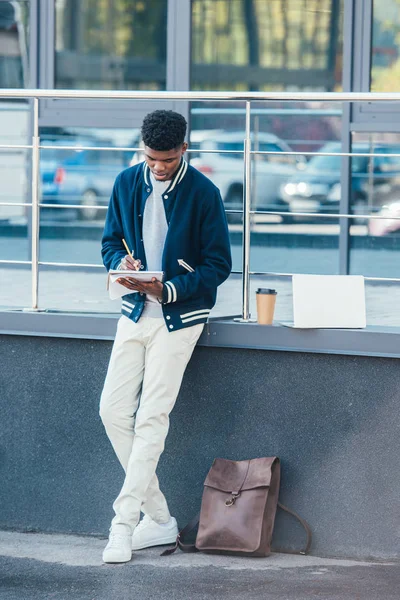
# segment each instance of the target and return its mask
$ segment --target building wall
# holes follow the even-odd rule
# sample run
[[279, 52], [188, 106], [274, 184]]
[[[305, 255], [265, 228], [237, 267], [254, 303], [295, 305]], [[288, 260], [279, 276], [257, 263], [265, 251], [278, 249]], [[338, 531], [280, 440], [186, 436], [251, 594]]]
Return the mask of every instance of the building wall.
[[[159, 467], [159, 477], [173, 513], [182, 526], [195, 514], [200, 505], [203, 481], [214, 457], [241, 459], [277, 454], [283, 461], [281, 500], [308, 520], [314, 532], [313, 553], [317, 555], [379, 558], [398, 557], [399, 471], [399, 359], [198, 347], [188, 368], [171, 421], [171, 429]], [[106, 535], [112, 515], [112, 503], [122, 483], [123, 473], [114, 456], [98, 415], [98, 403], [112, 342], [2, 335], [0, 339], [1, 376], [0, 381], [0, 507], [0, 527], [22, 530]], [[275, 546], [300, 547], [303, 542], [302, 530], [289, 516], [279, 515], [275, 532]]]

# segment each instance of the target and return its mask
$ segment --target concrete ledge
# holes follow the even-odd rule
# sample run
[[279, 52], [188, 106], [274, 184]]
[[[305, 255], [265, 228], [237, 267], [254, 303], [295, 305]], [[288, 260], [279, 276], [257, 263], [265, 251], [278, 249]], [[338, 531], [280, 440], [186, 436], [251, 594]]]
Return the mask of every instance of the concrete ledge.
[[[277, 324], [273, 326], [261, 326], [256, 323], [235, 323], [231, 317], [213, 319], [207, 324], [199, 341], [200, 346], [243, 348], [297, 352], [370, 356], [393, 358], [400, 358], [400, 328], [371, 326], [361, 330], [318, 329], [312, 330], [293, 329]], [[0, 315], [0, 334], [104, 340], [113, 340], [119, 314], [88, 314], [78, 313], [3, 311]]]

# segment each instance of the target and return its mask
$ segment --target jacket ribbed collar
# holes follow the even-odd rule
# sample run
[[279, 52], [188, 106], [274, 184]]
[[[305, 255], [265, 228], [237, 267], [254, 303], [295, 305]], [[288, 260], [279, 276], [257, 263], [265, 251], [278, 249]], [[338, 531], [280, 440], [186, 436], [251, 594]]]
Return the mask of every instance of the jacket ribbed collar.
[[[182, 159], [174, 177], [171, 181], [167, 189], [164, 193], [168, 193], [174, 190], [177, 185], [182, 181], [187, 171], [188, 164], [182, 157]], [[143, 166], [143, 174], [146, 185], [151, 186], [150, 175], [150, 169], [145, 160]]]

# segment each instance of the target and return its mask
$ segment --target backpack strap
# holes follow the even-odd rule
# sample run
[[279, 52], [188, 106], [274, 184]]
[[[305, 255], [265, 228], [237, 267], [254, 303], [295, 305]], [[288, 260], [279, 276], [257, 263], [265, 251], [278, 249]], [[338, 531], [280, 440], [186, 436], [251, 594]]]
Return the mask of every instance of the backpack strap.
[[309, 553], [312, 541], [312, 533], [308, 523], [295, 512], [282, 504], [278, 501], [278, 507], [287, 513], [291, 515], [297, 519], [303, 527], [306, 533], [307, 538], [306, 539], [306, 544], [303, 550], [299, 551], [279, 550], [275, 551], [284, 553], [293, 554], [298, 554], [305, 555]]
[[194, 544], [186, 544], [182, 541], [186, 535], [196, 528], [199, 523], [200, 513], [198, 513], [179, 533], [176, 539], [175, 545], [173, 547], [166, 550], [162, 552], [161, 556], [167, 556], [172, 554], [177, 550], [178, 546], [183, 552], [190, 553], [198, 552], [199, 551]]

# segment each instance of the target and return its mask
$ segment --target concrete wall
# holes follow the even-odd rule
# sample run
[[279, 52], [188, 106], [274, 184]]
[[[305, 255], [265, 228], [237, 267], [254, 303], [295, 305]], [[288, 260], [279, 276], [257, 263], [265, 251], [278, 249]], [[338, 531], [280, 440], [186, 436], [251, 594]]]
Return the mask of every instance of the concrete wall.
[[[384, 558], [400, 556], [399, 531], [399, 431], [400, 361], [396, 359], [198, 347], [188, 368], [177, 404], [173, 413], [167, 445], [159, 466], [159, 477], [173, 513], [182, 525], [195, 514], [200, 504], [203, 481], [214, 456], [239, 459], [276, 454], [281, 457], [283, 470], [281, 500], [296, 510], [309, 521], [314, 533], [313, 553], [317, 555]], [[98, 402], [111, 348], [111, 342], [2, 335], [0, 339], [0, 478], [0, 528], [106, 535], [112, 515], [112, 502], [122, 483], [123, 473], [114, 456], [98, 415]], [[303, 539], [300, 527], [290, 517], [279, 515], [275, 532], [275, 545], [300, 546]]]

